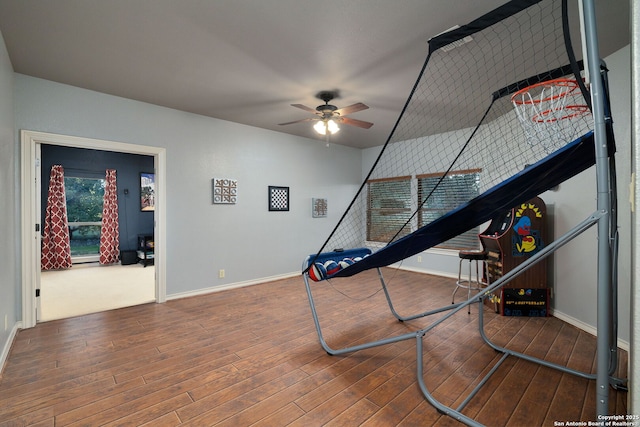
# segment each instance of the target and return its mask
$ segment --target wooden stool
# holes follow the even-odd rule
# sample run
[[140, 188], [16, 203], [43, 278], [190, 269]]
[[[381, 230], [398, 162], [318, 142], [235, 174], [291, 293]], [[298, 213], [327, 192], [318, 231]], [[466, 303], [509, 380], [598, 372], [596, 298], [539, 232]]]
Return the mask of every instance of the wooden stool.
[[[458, 279], [452, 297], [452, 304], [454, 303], [456, 291], [461, 288], [467, 289], [467, 299], [471, 299], [471, 290], [478, 291], [489, 285], [488, 280], [488, 267], [486, 261], [488, 257], [486, 252], [483, 250], [461, 250], [459, 253], [459, 266]], [[463, 262], [468, 261], [468, 276], [466, 279], [462, 279]], [[472, 274], [472, 265], [475, 261], [475, 280]], [[480, 274], [479, 263], [482, 263], [482, 277]], [[487, 282], [483, 280], [483, 276], [486, 277]], [[468, 313], [470, 314], [470, 307], [469, 305]]]

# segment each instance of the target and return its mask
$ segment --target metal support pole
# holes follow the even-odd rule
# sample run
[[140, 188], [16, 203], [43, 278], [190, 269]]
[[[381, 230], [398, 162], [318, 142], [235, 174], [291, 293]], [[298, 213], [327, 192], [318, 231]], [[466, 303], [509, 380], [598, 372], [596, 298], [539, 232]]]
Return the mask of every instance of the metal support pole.
[[640, 87], [640, 6], [639, 2], [631, 1], [630, 5], [631, 9], [631, 71], [632, 75], [631, 82], [632, 112], [631, 116], [632, 126], [632, 185], [634, 189], [632, 209], [632, 264], [631, 297], [631, 337], [629, 359], [629, 414], [640, 414], [640, 392], [635, 391], [640, 383], [640, 353], [637, 349], [640, 344], [640, 217], [637, 212], [640, 201]]
[[597, 198], [597, 208], [603, 215], [598, 222], [598, 246], [597, 297], [597, 362], [596, 385], [596, 405], [597, 415], [608, 415], [610, 339], [611, 309], [611, 299], [610, 288], [611, 270], [609, 232], [610, 224], [610, 193], [608, 156], [604, 104], [605, 95], [603, 91], [603, 85], [600, 76], [600, 60], [596, 26], [594, 0], [583, 0], [585, 39], [588, 58], [586, 58], [591, 78], [590, 90], [592, 103], [594, 124], [594, 137], [596, 164]]

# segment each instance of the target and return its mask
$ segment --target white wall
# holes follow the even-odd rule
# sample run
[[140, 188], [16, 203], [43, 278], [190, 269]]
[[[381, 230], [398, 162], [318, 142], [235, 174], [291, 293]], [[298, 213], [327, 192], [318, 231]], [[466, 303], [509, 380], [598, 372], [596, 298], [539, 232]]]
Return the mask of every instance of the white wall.
[[15, 332], [20, 304], [19, 295], [19, 271], [17, 254], [19, 221], [16, 216], [18, 198], [15, 172], [18, 159], [13, 129], [13, 70], [1, 33], [0, 36], [0, 201], [0, 254], [0, 369], [8, 353], [11, 337]]
[[[303, 259], [318, 249], [351, 199], [360, 181], [360, 150], [334, 145], [327, 147], [320, 141], [297, 137], [191, 114], [17, 74], [15, 78], [15, 103], [16, 145], [18, 131], [24, 129], [166, 148], [167, 168], [167, 218], [166, 277], [168, 297], [213, 287], [269, 278], [300, 271]], [[212, 205], [211, 179], [215, 177], [238, 179], [238, 202], [234, 205]], [[268, 212], [267, 185], [290, 186], [290, 212]], [[311, 218], [311, 197], [324, 197], [328, 199], [329, 214], [327, 218]], [[225, 269], [225, 279], [217, 278], [220, 269]]]

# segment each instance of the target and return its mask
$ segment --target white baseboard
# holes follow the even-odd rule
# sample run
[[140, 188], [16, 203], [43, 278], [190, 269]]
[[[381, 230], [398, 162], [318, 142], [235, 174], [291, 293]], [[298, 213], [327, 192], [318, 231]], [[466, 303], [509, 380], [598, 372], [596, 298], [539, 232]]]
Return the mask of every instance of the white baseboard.
[[5, 364], [7, 360], [14, 341], [18, 330], [22, 329], [22, 322], [17, 322], [12, 329], [0, 355], [0, 379], [4, 370]]
[[449, 278], [458, 279], [457, 274], [427, 269], [413, 267], [409, 267], [398, 264], [393, 264], [388, 267], [396, 268], [402, 270], [432, 275]]
[[[561, 312], [557, 310], [550, 310], [551, 315], [594, 336], [597, 336], [597, 330], [596, 328], [573, 317]], [[619, 338], [617, 340], [617, 346], [621, 349], [625, 351], [629, 352], [630, 348], [630, 343]]]
[[301, 276], [301, 272], [295, 272], [279, 275], [245, 281], [210, 287], [191, 291], [168, 295], [166, 299], [171, 300], [195, 296], [198, 296], [221, 291], [233, 289], [265, 283], [278, 280], [285, 279], [297, 276]]

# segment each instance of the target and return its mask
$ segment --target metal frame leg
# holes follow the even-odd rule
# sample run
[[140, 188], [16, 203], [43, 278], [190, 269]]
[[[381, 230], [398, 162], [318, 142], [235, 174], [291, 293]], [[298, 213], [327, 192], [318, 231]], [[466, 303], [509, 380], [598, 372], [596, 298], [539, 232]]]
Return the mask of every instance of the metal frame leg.
[[458, 277], [452, 296], [452, 304], [454, 304], [455, 300], [455, 296], [460, 286], [458, 285], [461, 283], [462, 279], [461, 277], [462, 273], [462, 264], [464, 260], [465, 259], [460, 258], [459, 260]]
[[[578, 376], [586, 379], [600, 381], [601, 372], [598, 371], [594, 374], [579, 371], [527, 355], [495, 344], [489, 340], [484, 331], [484, 323], [482, 306], [484, 297], [490, 293], [500, 288], [538, 262], [556, 251], [592, 226], [596, 225], [605, 214], [601, 212], [596, 212], [561, 237], [490, 285], [481, 293], [461, 304], [456, 308], [417, 333], [416, 349], [417, 379], [418, 385], [426, 400], [430, 402], [438, 411], [451, 417], [467, 425], [477, 427], [483, 425], [461, 413], [465, 406], [477, 393], [499, 367], [509, 356], [513, 356], [570, 374]], [[426, 334], [449, 318], [465, 306], [476, 302], [480, 303], [479, 316], [479, 330], [483, 341], [495, 350], [503, 354], [489, 372], [468, 395], [460, 406], [454, 409], [443, 404], [433, 397], [426, 384], [423, 369], [424, 360], [423, 339]], [[611, 355], [608, 350], [604, 355], [598, 354], [598, 358], [605, 357], [607, 368], [605, 370], [607, 390], [609, 384], [619, 385], [624, 384], [626, 380], [612, 377], [608, 374]]]
[[378, 275], [388, 304], [391, 312], [398, 320], [402, 322], [412, 320], [419, 318], [426, 317], [435, 314], [454, 309], [461, 304], [456, 304], [449, 306], [445, 306], [416, 314], [407, 316], [403, 316], [399, 314], [396, 310], [394, 306], [389, 292], [385, 281], [380, 268], [378, 268]]
[[319, 341], [323, 349], [330, 355], [339, 355], [354, 352], [360, 350], [388, 344], [414, 338], [415, 336], [415, 332], [409, 333], [374, 341], [359, 345], [335, 349], [329, 346], [323, 337], [322, 330], [316, 309], [311, 287], [307, 273], [303, 273], [303, 277], [311, 311]]

